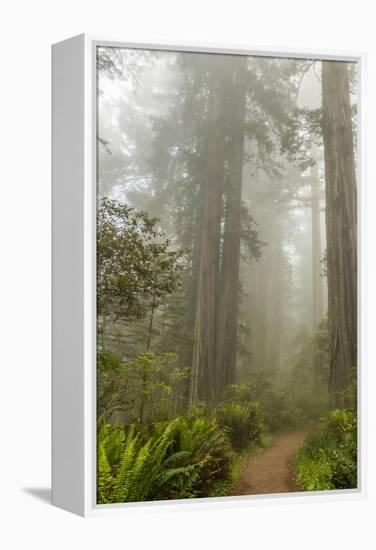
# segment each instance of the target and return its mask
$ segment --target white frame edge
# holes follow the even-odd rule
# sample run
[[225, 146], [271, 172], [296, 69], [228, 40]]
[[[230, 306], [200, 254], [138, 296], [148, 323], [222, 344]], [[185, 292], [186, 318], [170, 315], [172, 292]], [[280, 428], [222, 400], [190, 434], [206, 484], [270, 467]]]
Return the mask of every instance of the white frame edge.
[[[167, 509], [184, 511], [259, 505], [351, 499], [360, 499], [366, 496], [366, 314], [365, 306], [366, 278], [365, 238], [366, 218], [365, 75], [366, 53], [354, 52], [255, 47], [236, 44], [143, 42], [127, 42], [83, 34], [52, 45], [52, 247], [52, 504], [82, 516], [93, 516], [124, 513], [142, 513], [146, 510], [156, 512]], [[358, 223], [358, 320], [358, 387], [360, 428], [358, 434], [358, 488], [349, 490], [267, 495], [257, 495], [103, 505], [96, 505], [96, 222], [96, 47], [102, 46], [178, 51], [339, 60], [357, 62], [359, 68], [358, 91], [359, 107], [358, 156], [359, 162]]]

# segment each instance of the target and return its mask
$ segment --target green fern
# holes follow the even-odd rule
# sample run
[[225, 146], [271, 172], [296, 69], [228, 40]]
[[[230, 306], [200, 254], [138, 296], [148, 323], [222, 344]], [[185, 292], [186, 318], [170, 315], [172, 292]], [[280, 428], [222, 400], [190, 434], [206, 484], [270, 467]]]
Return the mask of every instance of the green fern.
[[136, 445], [139, 439], [139, 434], [135, 435], [133, 433], [133, 429], [128, 436], [121, 460], [119, 469], [114, 484], [114, 495], [113, 493], [114, 502], [124, 502], [128, 500], [128, 495], [132, 488], [132, 479], [135, 460], [136, 460], [138, 455]]
[[208, 486], [219, 474], [223, 475], [231, 458], [229, 443], [225, 434], [219, 428], [215, 421], [204, 418], [189, 419], [181, 417], [156, 426], [151, 435], [146, 441], [133, 427], [125, 431], [118, 428], [102, 427], [98, 434], [98, 503], [147, 501], [171, 498], [189, 498], [208, 493]]
[[216, 411], [216, 415], [218, 422], [228, 433], [234, 448], [239, 450], [248, 446], [252, 443], [259, 443], [263, 429], [260, 411], [258, 404], [254, 402], [242, 403], [233, 402], [227, 403], [219, 407]]
[[111, 474], [111, 468], [107, 458], [106, 452], [102, 442], [98, 446], [98, 455], [97, 478], [97, 482], [98, 486], [97, 497], [98, 503], [105, 503], [110, 502], [113, 486], [113, 478]]

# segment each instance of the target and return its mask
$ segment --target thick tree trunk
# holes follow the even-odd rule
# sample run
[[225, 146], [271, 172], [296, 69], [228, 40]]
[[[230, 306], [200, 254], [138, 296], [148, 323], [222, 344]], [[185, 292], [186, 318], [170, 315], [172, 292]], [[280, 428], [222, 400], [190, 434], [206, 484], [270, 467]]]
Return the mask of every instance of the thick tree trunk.
[[356, 245], [357, 241], [356, 216], [356, 181], [348, 71], [346, 62], [322, 62], [323, 133], [325, 154], [326, 211], [327, 245], [328, 310], [330, 348], [330, 386], [331, 402], [333, 407], [347, 405], [343, 393], [348, 387], [352, 379], [352, 371], [356, 364], [357, 340], [357, 255]]
[[323, 286], [321, 274], [321, 238], [320, 215], [320, 182], [317, 163], [311, 168], [311, 211], [312, 233], [312, 286], [313, 294], [312, 298], [313, 302], [313, 331], [316, 331], [323, 316]]
[[194, 341], [189, 402], [194, 403], [200, 400], [211, 402], [215, 400], [217, 375], [216, 368], [216, 328], [218, 285], [219, 281], [220, 235], [223, 193], [224, 151], [225, 137], [221, 122], [221, 118], [224, 114], [220, 104], [221, 92], [219, 81], [213, 74], [208, 100], [208, 153], [207, 176], [204, 186], [203, 199], [203, 219], [201, 235], [200, 257], [195, 312]]
[[221, 274], [220, 303], [218, 322], [217, 358], [219, 371], [218, 382], [218, 394], [224, 386], [235, 383], [236, 377], [237, 331], [239, 288], [239, 275], [240, 253], [242, 181], [243, 163], [244, 135], [245, 103], [246, 99], [245, 87], [243, 83], [246, 59], [240, 58], [237, 62], [233, 85], [233, 111], [232, 136], [229, 165], [229, 179], [226, 191], [225, 224], [223, 242], [223, 253]]

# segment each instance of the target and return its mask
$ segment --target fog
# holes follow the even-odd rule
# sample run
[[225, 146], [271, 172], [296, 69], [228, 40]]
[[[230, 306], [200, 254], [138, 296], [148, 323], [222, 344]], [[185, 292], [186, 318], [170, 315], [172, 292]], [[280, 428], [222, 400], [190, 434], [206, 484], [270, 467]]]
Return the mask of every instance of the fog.
[[[98, 503], [138, 500], [291, 491], [301, 488], [311, 490], [356, 486], [356, 410], [354, 367], [356, 363], [356, 67], [349, 63], [271, 57], [106, 48], [100, 47], [97, 59], [97, 346]], [[266, 445], [270, 436], [276, 456], [268, 466], [264, 458], [242, 464], [242, 456]], [[321, 428], [326, 435], [304, 437], [326, 416]], [[271, 479], [257, 478], [261, 466], [269, 469]], [[305, 440], [296, 463], [296, 475], [286, 465], [295, 463], [295, 453]]]
[[[313, 308], [312, 222], [311, 187], [313, 176], [319, 191], [321, 261], [325, 250], [325, 233], [323, 187], [322, 145], [314, 145], [301, 154], [317, 159], [317, 170], [303, 166], [289, 158], [289, 151], [281, 152], [281, 129], [288, 125], [283, 117], [297, 108], [318, 109], [321, 101], [320, 69], [306, 61], [254, 57], [246, 59], [250, 76], [249, 87], [256, 83], [256, 90], [252, 93], [243, 122], [249, 126], [244, 142], [241, 190], [242, 208], [252, 217], [258, 240], [262, 243], [260, 259], [245, 251], [240, 260], [239, 338], [238, 365], [250, 361], [266, 368], [285, 368], [294, 349], [293, 342], [302, 330], [312, 335], [315, 322]], [[193, 237], [188, 238], [182, 230], [183, 218], [192, 216], [188, 209], [194, 210], [198, 185], [206, 176], [204, 166], [200, 175], [198, 165], [205, 162], [199, 150], [200, 142], [208, 128], [206, 99], [209, 93], [207, 80], [213, 71], [223, 83], [224, 111], [218, 113], [218, 124], [231, 124], [232, 110], [236, 110], [226, 80], [231, 78], [237, 58], [228, 55], [180, 54], [169, 52], [131, 51], [124, 48], [110, 58], [119, 67], [116, 75], [107, 70], [100, 71], [98, 77], [98, 193], [117, 199], [159, 218], [161, 227], [178, 247], [192, 246]], [[319, 282], [322, 297], [321, 318], [325, 315], [326, 281], [322, 275]], [[230, 150], [229, 140], [224, 144]], [[231, 152], [224, 150], [225, 157]]]

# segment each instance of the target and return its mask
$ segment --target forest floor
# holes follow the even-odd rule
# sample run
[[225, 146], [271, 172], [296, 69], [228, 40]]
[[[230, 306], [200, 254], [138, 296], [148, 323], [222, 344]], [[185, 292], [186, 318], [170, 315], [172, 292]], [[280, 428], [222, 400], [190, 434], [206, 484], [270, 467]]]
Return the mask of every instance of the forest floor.
[[294, 467], [294, 456], [298, 448], [302, 445], [307, 432], [305, 430], [273, 437], [268, 447], [249, 457], [242, 466], [238, 480], [233, 491], [233, 495], [248, 495], [296, 492], [300, 490], [296, 485]]

